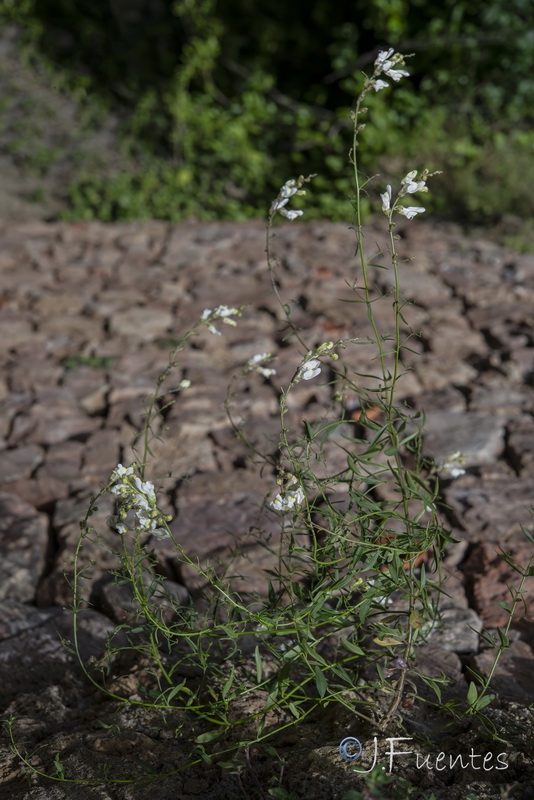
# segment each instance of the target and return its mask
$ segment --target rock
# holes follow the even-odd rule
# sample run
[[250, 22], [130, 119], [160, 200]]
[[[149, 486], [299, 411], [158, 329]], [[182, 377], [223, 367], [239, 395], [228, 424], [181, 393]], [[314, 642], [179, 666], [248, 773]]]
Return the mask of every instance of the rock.
[[80, 409], [72, 393], [62, 388], [54, 388], [39, 392], [28, 414], [15, 420], [9, 441], [14, 441], [24, 438], [28, 441], [43, 445], [53, 445], [71, 438], [87, 435], [102, 426], [102, 419], [90, 417]]
[[54, 504], [56, 500], [68, 496], [69, 490], [69, 486], [66, 482], [58, 481], [46, 472], [38, 474], [33, 478], [20, 480], [2, 485], [0, 485], [0, 491], [6, 491], [18, 497], [39, 510], [45, 510]]
[[457, 531], [463, 530], [462, 536], [472, 541], [480, 540], [499, 543], [507, 548], [511, 541], [523, 540], [524, 536], [521, 531], [521, 524], [532, 531], [532, 517], [529, 511], [529, 505], [532, 499], [532, 479], [522, 479], [497, 472], [497, 474], [481, 475], [480, 479], [473, 475], [465, 475], [444, 488], [443, 493], [445, 502], [449, 508], [448, 515], [452, 520]]
[[32, 629], [42, 624], [61, 613], [60, 609], [55, 609], [39, 610], [34, 607], [10, 598], [10, 599], [0, 601], [0, 640], [9, 639], [19, 634], [24, 631]]
[[76, 480], [80, 470], [81, 462], [85, 447], [82, 442], [71, 440], [67, 440], [48, 447], [44, 468], [48, 476], [60, 482], [67, 484], [71, 483]]
[[152, 441], [150, 446], [152, 453], [151, 459], [153, 464], [152, 473], [159, 478], [164, 478], [171, 474], [175, 480], [183, 477], [193, 475], [196, 471], [209, 472], [215, 472], [217, 468], [217, 463], [214, 456], [212, 443], [208, 436], [205, 423], [201, 419], [196, 423], [172, 421], [165, 427], [160, 439]]
[[[516, 701], [529, 706], [534, 700], [534, 688], [532, 682], [532, 677], [534, 670], [534, 654], [530, 646], [521, 640], [511, 641], [509, 649], [505, 650], [499, 660], [490, 685], [490, 692], [495, 692], [502, 700]], [[477, 655], [472, 659], [472, 664], [476, 671], [487, 676], [493, 667], [496, 651], [488, 649]]]
[[[503, 602], [510, 603], [512, 598], [508, 587], [518, 587], [520, 576], [500, 555], [498, 545], [479, 541], [472, 549], [463, 567], [468, 590], [474, 601], [474, 606], [486, 627], [504, 626], [508, 622], [509, 614], [496, 603]], [[522, 540], [516, 540], [506, 545], [505, 550], [519, 567], [525, 569], [532, 554], [532, 545], [524, 536]], [[522, 599], [515, 612], [518, 619], [526, 614], [529, 618], [534, 612], [534, 586], [531, 579], [527, 579], [523, 590]]]
[[[464, 679], [462, 662], [456, 653], [447, 648], [436, 646], [432, 643], [417, 647], [415, 651], [415, 667], [417, 671], [430, 678], [437, 678], [442, 672], [449, 679], [449, 685], [438, 684], [443, 702], [447, 702], [451, 698], [464, 700], [467, 690], [467, 686]], [[436, 702], [436, 693], [417, 676], [415, 679], [420, 693], [432, 702]]]
[[122, 311], [120, 311], [111, 316], [110, 324], [110, 328], [112, 335], [122, 336], [129, 339], [134, 336], [142, 338], [145, 341], [152, 341], [158, 337], [163, 336], [172, 325], [173, 321], [172, 315], [167, 311], [157, 308], [153, 308], [138, 307]]
[[47, 517], [43, 514], [37, 513], [33, 507], [19, 498], [2, 492], [0, 496], [0, 600], [10, 598], [22, 602], [29, 602], [33, 600], [38, 582], [45, 570], [49, 545]]
[[461, 654], [473, 653], [478, 651], [479, 643], [479, 634], [482, 629], [483, 625], [479, 617], [472, 609], [454, 607], [450, 607], [443, 610], [438, 626], [430, 635], [430, 645]]
[[[70, 738], [74, 711], [86, 701], [67, 701], [62, 692], [71, 690], [75, 665], [58, 641], [57, 630], [69, 638], [72, 619], [58, 608], [71, 602], [72, 557], [89, 500], [119, 461], [126, 465], [134, 456], [130, 444], [146, 415], [146, 403], [183, 331], [190, 330], [205, 308], [250, 303], [234, 328], [220, 324], [221, 338], [204, 330], [176, 355], [177, 367], [159, 388], [162, 416], [155, 418], [147, 478], [165, 487], [160, 503], [173, 517], [172, 528], [180, 547], [202, 567], [219, 562], [231, 587], [249, 599], [268, 590], [269, 572], [278, 569], [278, 547], [284, 517], [263, 506], [274, 496], [279, 437], [278, 398], [308, 349], [340, 336], [365, 337], [372, 331], [363, 307], [354, 302], [353, 280], [361, 288], [361, 274], [354, 260], [354, 233], [345, 226], [323, 223], [279, 225], [271, 244], [279, 261], [276, 278], [284, 302], [292, 308], [303, 344], [285, 335], [283, 314], [273, 295], [265, 262], [263, 223], [118, 224], [0, 225], [1, 312], [0, 399], [0, 486], [10, 495], [0, 540], [4, 571], [0, 592], [0, 635], [5, 634], [0, 653], [0, 678], [7, 697], [15, 692], [30, 709], [28, 726], [42, 738], [29, 738], [31, 747], [45, 742], [46, 725], [57, 725], [51, 752], [86, 753], [126, 753], [114, 735], [91, 730], [83, 713], [80, 724], [85, 739]], [[401, 293], [416, 303], [402, 309], [419, 335], [406, 340], [402, 353], [407, 372], [398, 385], [397, 401], [426, 411], [428, 419], [424, 451], [439, 463], [459, 449], [466, 454], [468, 473], [453, 482], [442, 472], [439, 489], [458, 545], [448, 548], [442, 604], [444, 624], [417, 652], [415, 668], [430, 676], [443, 669], [457, 684], [444, 690], [445, 697], [462, 698], [466, 690], [457, 653], [475, 657], [480, 623], [502, 624], [497, 600], [507, 600], [506, 585], [517, 580], [494, 555], [492, 541], [503, 545], [524, 565], [529, 552], [519, 526], [531, 524], [528, 507], [532, 502], [532, 415], [534, 411], [532, 324], [534, 276], [532, 256], [516, 256], [482, 239], [464, 237], [459, 228], [400, 224], [399, 256], [402, 260]], [[285, 421], [292, 442], [303, 434], [303, 419], [315, 427], [344, 416], [336, 391], [346, 396], [348, 420], [325, 442], [327, 468], [311, 452], [311, 464], [324, 476], [345, 468], [343, 431], [356, 426], [359, 396], [338, 377], [344, 363], [357, 388], [372, 391], [380, 382], [373, 349], [361, 341], [341, 352], [339, 363], [324, 359], [320, 378], [297, 384], [290, 393]], [[115, 510], [112, 497], [102, 497], [93, 519], [96, 534], [85, 542], [78, 565], [84, 572], [84, 603], [95, 602], [105, 617], [89, 609], [79, 618], [85, 659], [98, 654], [106, 634], [136, 611], [128, 586], [111, 584], [109, 570], [121, 566], [115, 552], [121, 539], [107, 527], [106, 517]], [[149, 543], [177, 603], [198, 601], [206, 582], [193, 566], [182, 563], [171, 540]], [[267, 383], [256, 373], [237, 378], [232, 413], [245, 434], [269, 459], [264, 462], [235, 439], [223, 406], [229, 380], [253, 354], [272, 351], [277, 374]], [[392, 332], [391, 271], [370, 267], [370, 275], [388, 296], [373, 306], [381, 331]], [[534, 644], [528, 621], [516, 621], [513, 659], [502, 663], [518, 675], [533, 655], [522, 646]], [[388, 248], [384, 227], [369, 228], [368, 251]], [[372, 498], [381, 503], [397, 499], [390, 487], [373, 487]], [[121, 675], [130, 695], [137, 691], [135, 674]], [[525, 703], [523, 677], [509, 680]], [[344, 507], [347, 486], [331, 494]], [[258, 529], [263, 529], [271, 550], [258, 543]], [[190, 390], [175, 391], [184, 377], [192, 381]], [[346, 445], [357, 458], [357, 445]]]
[[[19, 605], [11, 606], [11, 622], [10, 611], [4, 603], [0, 611], [4, 627], [11, 627], [14, 631], [13, 635], [0, 641], [0, 696], [7, 701], [25, 689], [47, 686], [52, 678], [61, 681], [68, 667], [80, 670], [76, 658], [63, 643], [73, 639], [73, 617], [70, 611], [58, 609], [37, 613], [28, 605], [26, 615]], [[81, 610], [78, 614], [77, 626], [79, 651], [82, 660], [87, 666], [90, 659], [100, 658], [105, 651], [107, 638], [115, 632], [115, 625], [102, 615], [92, 610]], [[31, 685], [28, 679], [31, 675]]]
[[508, 426], [507, 430], [508, 434], [507, 439], [507, 456], [512, 466], [521, 477], [534, 477], [534, 420], [532, 416], [525, 415], [512, 420]]
[[30, 476], [43, 460], [44, 452], [42, 448], [35, 444], [20, 447], [0, 452], [0, 483], [7, 484]]
[[120, 461], [120, 447], [117, 432], [110, 430], [99, 430], [91, 434], [84, 447], [81, 474], [85, 477], [90, 480], [93, 485], [98, 486], [102, 485], [109, 477], [111, 473]]
[[[142, 607], [138, 600], [134, 597], [131, 583], [116, 583], [106, 579], [100, 586], [95, 587], [93, 594], [95, 601], [99, 608], [105, 615], [119, 624], [128, 623], [130, 626], [143, 623], [144, 618], [140, 611]], [[185, 587], [171, 580], [164, 580], [151, 596], [150, 605], [161, 613], [166, 624], [170, 625], [178, 620], [176, 608], [187, 606], [189, 599], [189, 593]], [[148, 589], [155, 577], [144, 572], [143, 579], [144, 586]]]
[[452, 454], [459, 450], [465, 457], [465, 463], [467, 467], [494, 462], [500, 455], [504, 447], [504, 428], [505, 418], [501, 416], [469, 413], [463, 414], [446, 411], [429, 412], [424, 430], [424, 452], [432, 457], [437, 465], [446, 463]]

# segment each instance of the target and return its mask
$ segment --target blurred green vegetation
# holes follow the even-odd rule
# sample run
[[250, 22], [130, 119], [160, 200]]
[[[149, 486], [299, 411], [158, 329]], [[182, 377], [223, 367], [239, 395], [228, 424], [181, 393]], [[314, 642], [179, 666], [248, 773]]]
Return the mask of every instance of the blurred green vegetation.
[[[534, 126], [534, 5], [531, 0], [367, 0], [292, 0], [92, 0], [0, 0], [0, 20], [20, 26], [25, 52], [45, 63], [53, 80], [60, 75], [61, 90], [98, 115], [113, 113], [120, 119], [121, 168], [80, 168], [70, 187], [69, 219], [131, 220], [145, 218], [243, 219], [264, 213], [283, 182], [299, 174], [318, 173], [305, 204], [307, 217], [345, 218], [352, 186], [347, 157], [351, 142], [350, 107], [362, 84], [361, 70], [370, 72], [378, 51], [388, 46], [415, 56], [409, 60], [410, 78], [369, 98], [368, 130], [362, 138], [360, 165], [365, 174], [381, 176], [370, 188], [373, 204], [385, 182], [396, 182], [412, 167], [444, 170], [424, 200], [428, 209], [464, 222], [493, 225], [505, 214], [528, 220], [534, 213]], [[46, 170], [55, 153], [35, 143], [39, 169]]]

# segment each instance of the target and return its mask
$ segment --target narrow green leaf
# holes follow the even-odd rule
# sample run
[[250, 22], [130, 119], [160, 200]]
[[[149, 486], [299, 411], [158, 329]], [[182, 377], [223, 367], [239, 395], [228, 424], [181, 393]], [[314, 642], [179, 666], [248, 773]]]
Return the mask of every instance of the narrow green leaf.
[[425, 564], [423, 563], [421, 564], [420, 573], [420, 588], [422, 589], [425, 587], [426, 583], [426, 573]]
[[259, 646], [255, 647], [254, 655], [256, 667], [256, 676], [258, 685], [262, 679], [262, 663], [260, 654], [259, 650]]
[[301, 714], [297, 706], [293, 703], [288, 703], [288, 707], [291, 712], [296, 719], [300, 719], [301, 715]]
[[227, 680], [224, 685], [222, 692], [222, 696], [225, 700], [232, 687], [235, 675], [235, 669], [232, 665], [232, 668], [230, 674]]
[[365, 654], [363, 650], [359, 646], [354, 644], [347, 639], [341, 636], [340, 642], [342, 646], [349, 652], [354, 653], [352, 654], [364, 656]]
[[304, 424], [306, 431], [306, 436], [311, 443], [314, 439], [315, 435], [312, 427], [308, 421], [304, 419]]
[[315, 669], [315, 680], [317, 689], [320, 697], [323, 698], [326, 693], [327, 689], [327, 682], [323, 672], [320, 668], [316, 666]]
[[223, 737], [224, 732], [220, 729], [211, 731], [201, 734], [194, 739], [197, 744], [202, 744], [212, 742]]

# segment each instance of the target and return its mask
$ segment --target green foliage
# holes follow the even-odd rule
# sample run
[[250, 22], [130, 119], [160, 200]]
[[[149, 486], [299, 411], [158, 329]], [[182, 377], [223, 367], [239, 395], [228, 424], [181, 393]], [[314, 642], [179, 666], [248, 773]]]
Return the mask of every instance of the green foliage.
[[[310, 216], [342, 218], [344, 204], [352, 192], [342, 169], [351, 142], [347, 108], [361, 86], [360, 69], [369, 69], [379, 48], [389, 44], [417, 53], [410, 65], [411, 82], [397, 93], [384, 92], [373, 106], [373, 135], [361, 151], [360, 166], [364, 174], [384, 173], [394, 157], [396, 169], [445, 167], [435, 211], [476, 222], [494, 219], [504, 213], [532, 216], [534, 203], [518, 179], [531, 152], [530, 132], [534, 105], [534, 11], [530, 0], [498, 0], [485, 4], [448, 0], [438, 6], [428, 0], [346, 0], [338, 3], [229, 0], [167, 0], [157, 3], [141, 0], [128, 4], [62, 0], [0, 0], [0, 17], [23, 26], [27, 42], [52, 65], [60, 65], [72, 92], [85, 94], [95, 105], [111, 109], [120, 116], [123, 154], [130, 158], [118, 171], [92, 168], [72, 181], [68, 218], [126, 220], [153, 217], [175, 220], [191, 217], [241, 219], [259, 214], [286, 178], [306, 170], [320, 173], [318, 200], [307, 209]], [[36, 167], [44, 169], [58, 153], [35, 153]]]
[[63, 362], [63, 366], [66, 370], [70, 371], [84, 366], [95, 369], [102, 368], [106, 369], [110, 367], [113, 359], [112, 357], [102, 356], [84, 356], [80, 354], [67, 356]]

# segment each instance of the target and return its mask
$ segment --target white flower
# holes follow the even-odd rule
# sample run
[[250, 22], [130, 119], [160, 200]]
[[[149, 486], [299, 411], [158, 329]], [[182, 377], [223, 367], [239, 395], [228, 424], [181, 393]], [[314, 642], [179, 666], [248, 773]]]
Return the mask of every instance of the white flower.
[[107, 518], [107, 522], [109, 526], [114, 528], [118, 533], [123, 534], [128, 534], [128, 528], [126, 524], [120, 521], [116, 515], [112, 515]]
[[179, 383], [178, 388], [180, 390], [184, 390], [190, 388], [192, 382], [188, 379], [184, 379]]
[[420, 191], [427, 191], [426, 186], [426, 180], [414, 180], [417, 175], [417, 170], [412, 170], [402, 179], [401, 183], [403, 187], [400, 192], [401, 196], [405, 194], [411, 194]]
[[[201, 316], [201, 321], [207, 323], [216, 318], [222, 318], [223, 323], [233, 326], [237, 324], [230, 316], [237, 315], [240, 313], [238, 309], [224, 305], [221, 305], [214, 309], [204, 309]], [[221, 334], [219, 330], [213, 325], [207, 324], [208, 329], [211, 334], [220, 336]]]
[[261, 366], [262, 362], [271, 358], [271, 354], [267, 352], [256, 354], [250, 358], [245, 366], [245, 373], [254, 370], [267, 379], [276, 373], [276, 370]]
[[449, 473], [450, 477], [453, 479], [460, 477], [465, 474], [466, 474], [466, 470], [461, 467], [458, 462], [450, 461], [443, 464], [441, 468]]
[[265, 352], [263, 353], [256, 354], [250, 358], [247, 364], [248, 369], [252, 369], [257, 365], [261, 363], [270, 357], [270, 353]]
[[426, 181], [411, 181], [405, 185], [405, 193], [410, 194], [423, 190], [426, 186]]
[[144, 511], [150, 511], [150, 505], [147, 499], [144, 495], [140, 494], [134, 494], [133, 496], [134, 500], [133, 507], [139, 510]]
[[119, 497], [129, 492], [132, 488], [127, 484], [122, 483], [114, 485], [110, 489], [110, 491], [114, 496]]
[[390, 85], [385, 81], [380, 79], [376, 79], [372, 84], [375, 91], [377, 92], [383, 89], [388, 87]]
[[288, 210], [284, 208], [280, 209], [279, 209], [281, 214], [291, 221], [298, 217], [303, 215], [304, 212], [301, 210]]
[[391, 206], [392, 192], [391, 186], [387, 184], [386, 192], [380, 194], [382, 202], [382, 209], [386, 214], [390, 210]]
[[138, 521], [140, 525], [142, 531], [150, 533], [160, 540], [171, 537], [169, 533], [165, 528], [159, 528], [157, 520], [144, 517], [138, 516]]
[[268, 378], [276, 374], [276, 370], [275, 370], [271, 368], [267, 368], [260, 366], [257, 368], [257, 372], [261, 374], [264, 378]]
[[274, 509], [279, 511], [292, 510], [295, 505], [301, 505], [304, 501], [304, 491], [300, 487], [295, 490], [289, 490], [282, 494], [277, 494], [274, 500], [270, 504]]
[[115, 469], [113, 474], [117, 477], [121, 477], [133, 474], [133, 468], [131, 467], [126, 468], [121, 464], [119, 463]]
[[281, 189], [280, 193], [282, 197], [287, 199], [297, 193], [298, 188], [294, 179], [289, 179], [284, 185]]
[[399, 69], [385, 69], [384, 71], [386, 75], [392, 79], [397, 82], [403, 77], [409, 77], [409, 73], [405, 70]]
[[451, 478], [455, 479], [465, 474], [465, 470], [462, 465], [465, 464], [465, 455], [460, 451], [456, 451], [450, 455], [448, 459], [445, 463], [438, 465], [438, 469], [444, 470], [449, 473]]
[[397, 211], [408, 219], [412, 219], [416, 214], [421, 213], [425, 211], [425, 207], [397, 207]]
[[150, 481], [142, 482], [136, 475], [134, 478], [134, 482], [139, 491], [146, 495], [151, 499], [155, 501], [155, 493], [154, 486]]
[[[305, 213], [301, 210], [287, 210], [285, 207], [289, 198], [297, 194], [304, 195], [305, 191], [300, 188], [305, 179], [301, 177], [297, 180], [293, 179], [288, 180], [281, 188], [278, 196], [271, 206], [271, 214], [277, 211], [289, 220], [293, 220]], [[309, 176], [308, 180], [313, 176]]]
[[[394, 69], [395, 65], [404, 62], [403, 57], [399, 54], [395, 54], [393, 48], [390, 48], [386, 51], [380, 51], [375, 61], [375, 75], [383, 74], [397, 82], [403, 77], [408, 77], [409, 73], [405, 70], [401, 69]], [[372, 85], [376, 92], [390, 85], [381, 79], [375, 80]]]
[[375, 67], [377, 68], [379, 67], [383, 69], [385, 64], [389, 62], [390, 57], [394, 54], [394, 48], [391, 48], [386, 51], [380, 51], [375, 61]]
[[239, 313], [238, 309], [224, 305], [220, 305], [215, 309], [214, 314], [218, 317], [225, 318]]
[[317, 359], [309, 359], [302, 364], [299, 369], [299, 377], [304, 380], [308, 380], [312, 379], [318, 375], [321, 371], [321, 362]]

